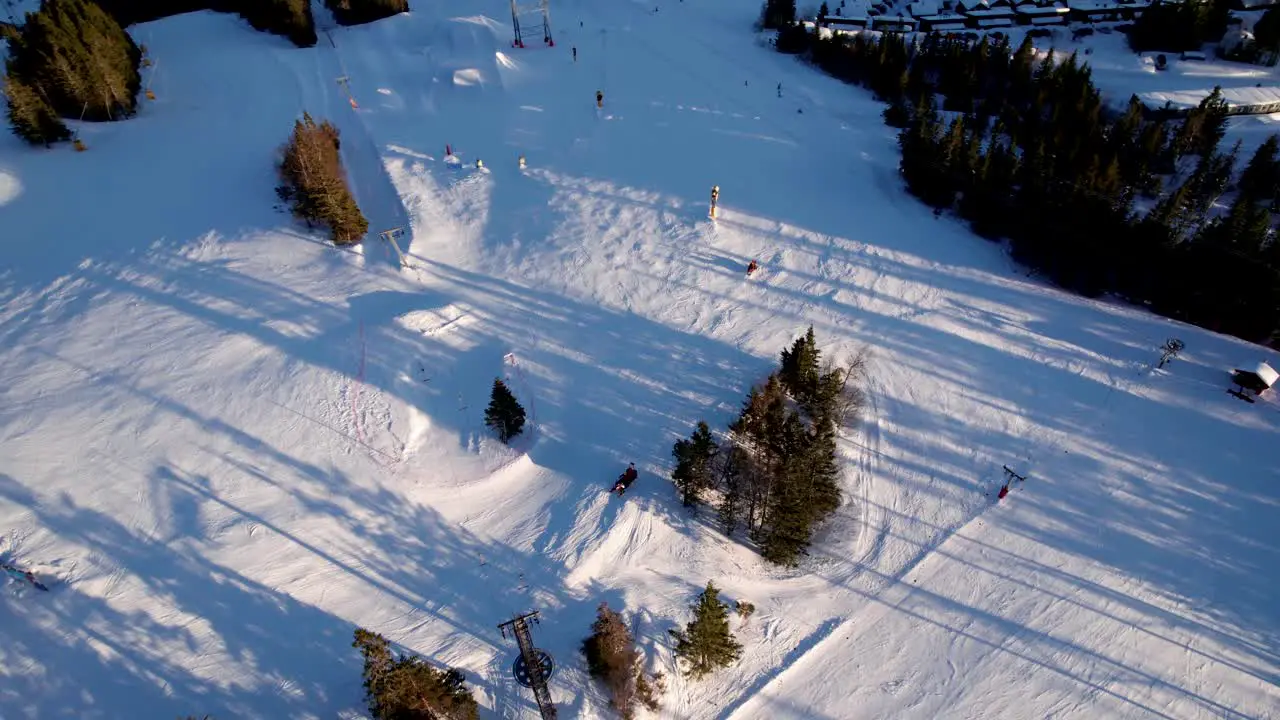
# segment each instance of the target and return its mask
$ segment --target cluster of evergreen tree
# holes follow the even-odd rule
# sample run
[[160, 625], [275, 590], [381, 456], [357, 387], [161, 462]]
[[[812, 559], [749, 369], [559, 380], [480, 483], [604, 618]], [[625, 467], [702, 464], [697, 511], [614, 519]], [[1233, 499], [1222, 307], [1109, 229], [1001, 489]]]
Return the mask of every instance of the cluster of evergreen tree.
[[453, 720], [478, 720], [478, 705], [465, 684], [465, 679], [461, 672], [453, 668], [440, 669], [434, 668], [418, 656], [397, 656], [391, 651], [389, 643], [383, 636], [358, 628], [354, 634], [353, 646], [359, 650], [363, 658], [363, 680], [370, 714], [374, 720], [438, 720], [442, 718]]
[[841, 504], [836, 459], [836, 434], [860, 405], [860, 389], [848, 382], [857, 369], [823, 367], [812, 327], [781, 354], [781, 366], [762, 386], [751, 389], [740, 416], [731, 425], [726, 447], [719, 446], [706, 423], [700, 421], [689, 439], [677, 441], [672, 452], [676, 462], [672, 475], [686, 506], [697, 506], [707, 490], [719, 490], [718, 519], [727, 534], [744, 525], [764, 557], [778, 564], [793, 565], [806, 553], [814, 527]]
[[27, 14], [24, 24], [10, 40], [4, 85], [8, 118], [14, 133], [29, 143], [46, 145], [72, 137], [60, 118], [74, 118], [95, 121], [121, 120], [134, 114], [141, 83], [139, 68], [142, 52], [118, 23], [91, 0], [44, 0], [39, 11]]
[[1228, 109], [1218, 89], [1187, 114], [1147, 112], [1135, 96], [1122, 114], [1106, 113], [1088, 67], [1074, 56], [1056, 63], [1051, 53], [1038, 60], [1029, 38], [1016, 48], [987, 37], [978, 42], [932, 34], [916, 42], [895, 34], [819, 37], [803, 34], [813, 62], [835, 76], [867, 87], [888, 104], [885, 121], [900, 129], [901, 173], [909, 191], [939, 211], [954, 210], [985, 238], [1010, 240], [1015, 258], [1063, 286], [1090, 295], [1111, 292], [1151, 307], [1157, 312], [1251, 340], [1265, 339], [1280, 327], [1280, 251], [1270, 227], [1273, 209], [1268, 199], [1277, 192], [1272, 145], [1259, 149], [1226, 217], [1211, 217], [1213, 204], [1232, 187], [1237, 150], [1219, 151]]
[[95, 0], [102, 8], [114, 17], [123, 26], [128, 26], [136, 23], [145, 22], [176, 15], [203, 10], [227, 10], [231, 0]]
[[333, 14], [336, 21], [341, 25], [347, 26], [368, 23], [400, 13], [409, 11], [408, 0], [324, 0], [325, 5]]
[[1127, 34], [1130, 47], [1136, 52], [1157, 51], [1178, 52], [1201, 49], [1205, 43], [1221, 41], [1227, 29], [1232, 0], [1187, 0], [1179, 3], [1157, 3], [1144, 10], [1129, 29]]
[[96, 0], [123, 25], [127, 25], [200, 10], [211, 10], [238, 14], [258, 30], [286, 37], [299, 47], [312, 47], [318, 41], [309, 0]]
[[298, 47], [313, 47], [318, 41], [310, 0], [233, 0], [231, 9], [242, 17], [253, 27], [258, 30], [286, 37]]
[[318, 124], [305, 112], [303, 118], [297, 121], [290, 140], [283, 149], [278, 169], [282, 184], [277, 187], [277, 195], [290, 206], [294, 216], [306, 221], [309, 227], [318, 224], [328, 228], [333, 242], [342, 245], [359, 242], [368, 230], [368, 224], [348, 187], [341, 163], [339, 131], [327, 121]]
[[[317, 38], [309, 0], [43, 0], [39, 11], [27, 14], [21, 26], [5, 25], [1, 38], [10, 45], [3, 81], [7, 117], [15, 135], [32, 144], [48, 146], [73, 136], [62, 120], [112, 121], [131, 117], [137, 110], [142, 52], [123, 28], [127, 25], [191, 11], [208, 9], [238, 13], [257, 29], [285, 36], [301, 47], [314, 46]], [[371, 5], [404, 4], [404, 0], [366, 0]]]
[[630, 720], [634, 717], [637, 705], [642, 705], [655, 712], [659, 708], [658, 695], [662, 688], [662, 678], [660, 674], [651, 677], [645, 673], [640, 652], [633, 636], [619, 613], [602, 603], [598, 609], [591, 635], [583, 641], [582, 647], [590, 675], [605, 685], [610, 695], [610, 706], [625, 720]]
[[685, 663], [687, 674], [697, 679], [736, 662], [741, 656], [742, 647], [730, 630], [728, 616], [729, 606], [719, 599], [719, 591], [712, 582], [708, 581], [707, 586], [690, 608], [695, 616], [683, 629], [673, 629], [669, 631], [676, 642], [674, 653], [677, 658]]

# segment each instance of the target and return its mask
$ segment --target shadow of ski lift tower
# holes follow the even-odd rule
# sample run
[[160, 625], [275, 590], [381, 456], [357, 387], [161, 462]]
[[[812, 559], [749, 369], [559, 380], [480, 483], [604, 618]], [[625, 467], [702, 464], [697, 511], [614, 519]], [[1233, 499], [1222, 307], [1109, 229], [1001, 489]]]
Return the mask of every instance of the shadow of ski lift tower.
[[[526, 31], [533, 32], [540, 27], [542, 31], [544, 42], [548, 47], [554, 47], [554, 41], [552, 37], [549, 18], [549, 0], [532, 0], [522, 3], [517, 0], [511, 0], [511, 6], [514, 37], [512, 47], [525, 48], [524, 35]], [[530, 18], [523, 27], [521, 20], [522, 15]]]

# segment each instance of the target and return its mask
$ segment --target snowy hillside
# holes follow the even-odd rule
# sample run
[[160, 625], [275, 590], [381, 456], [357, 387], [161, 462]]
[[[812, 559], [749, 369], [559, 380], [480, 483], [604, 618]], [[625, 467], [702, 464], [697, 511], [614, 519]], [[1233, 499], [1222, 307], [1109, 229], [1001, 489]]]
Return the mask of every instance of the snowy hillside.
[[[604, 600], [633, 622], [651, 668], [669, 674], [662, 718], [1279, 718], [1280, 402], [1269, 396], [1250, 406], [1226, 394], [1229, 370], [1279, 358], [1258, 346], [1051, 289], [1023, 275], [997, 247], [930, 213], [899, 188], [895, 139], [872, 98], [755, 42], [756, 2], [552, 2], [556, 47], [512, 48], [505, 0], [452, 0], [362, 27], [334, 29], [305, 51], [224, 15], [199, 12], [130, 28], [157, 63], [143, 72], [157, 98], [130, 122], [76, 126], [89, 151], [37, 150], [0, 138], [0, 559], [36, 571], [48, 594], [14, 580], [0, 592], [0, 716], [20, 718], [355, 718], [363, 714], [356, 626], [465, 672], [488, 718], [536, 718], [532, 695], [510, 676], [516, 646], [495, 627], [519, 611], [540, 610], [534, 639], [558, 661], [550, 689], [563, 718], [609, 718], [605, 694], [588, 680], [578, 647]], [[783, 347], [812, 323], [825, 355], [872, 351], [868, 417], [843, 440], [845, 502], [800, 570], [782, 572], [682, 508], [670, 484], [671, 446], [701, 418], [722, 429]], [[338, 250], [275, 209], [273, 155], [303, 109], [340, 126], [346, 170], [373, 231], [405, 227], [406, 270], [376, 233], [354, 250]], [[740, 663], [698, 682], [676, 675], [666, 630], [689, 620], [688, 605], [708, 580], [758, 610], [733, 626], [746, 649]], [[505, 377], [528, 411], [532, 430], [508, 449], [489, 436], [481, 417], [493, 378]], [[624, 500], [604, 492], [630, 460], [641, 476]], [[1158, 346], [1171, 336], [1187, 343], [1179, 359], [1157, 371]], [[997, 505], [1004, 464], [1029, 477]], [[710, 186], [721, 186], [720, 220], [706, 219]], [[465, 165], [444, 163], [447, 144]], [[337, 77], [349, 76], [354, 109]]]

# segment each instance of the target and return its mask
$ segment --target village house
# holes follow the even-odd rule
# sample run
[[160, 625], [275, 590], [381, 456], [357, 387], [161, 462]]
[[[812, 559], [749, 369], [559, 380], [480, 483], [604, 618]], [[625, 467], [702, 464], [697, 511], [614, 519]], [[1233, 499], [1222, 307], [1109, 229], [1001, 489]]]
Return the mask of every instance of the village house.
[[1061, 2], [1046, 4], [1039, 4], [1031, 0], [1021, 0], [1014, 8], [1017, 23], [1021, 25], [1040, 25], [1065, 24], [1068, 19], [1070, 10], [1065, 3]]

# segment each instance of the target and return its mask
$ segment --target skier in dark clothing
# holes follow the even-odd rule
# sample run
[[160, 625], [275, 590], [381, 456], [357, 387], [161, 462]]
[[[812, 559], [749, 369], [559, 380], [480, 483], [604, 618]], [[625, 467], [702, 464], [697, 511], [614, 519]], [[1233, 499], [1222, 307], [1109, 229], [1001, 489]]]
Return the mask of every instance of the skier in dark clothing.
[[753, 259], [749, 264], [746, 272], [748, 276], [754, 272], [759, 268], [757, 261]]
[[613, 489], [616, 492], [621, 496], [637, 478], [638, 474], [633, 462], [632, 462], [624, 473], [619, 476], [618, 480]]

